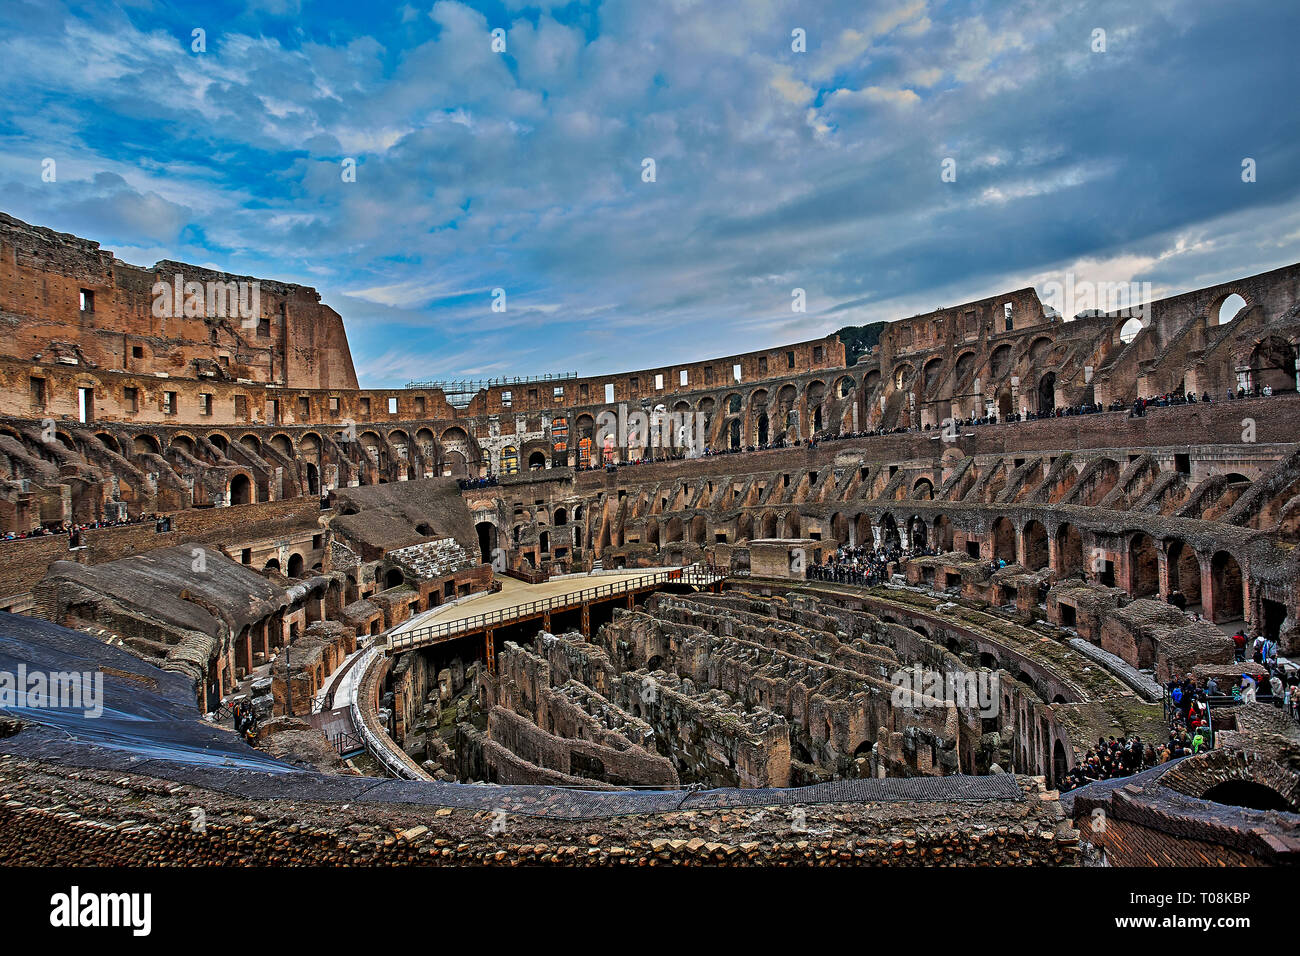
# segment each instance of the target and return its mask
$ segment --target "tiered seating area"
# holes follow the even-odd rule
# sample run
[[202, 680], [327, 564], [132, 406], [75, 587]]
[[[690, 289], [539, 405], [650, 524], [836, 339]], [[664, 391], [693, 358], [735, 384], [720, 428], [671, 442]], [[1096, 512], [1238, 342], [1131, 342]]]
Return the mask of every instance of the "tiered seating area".
[[450, 575], [476, 564], [454, 538], [442, 538], [389, 552], [389, 556], [406, 572], [408, 579], [432, 580]]

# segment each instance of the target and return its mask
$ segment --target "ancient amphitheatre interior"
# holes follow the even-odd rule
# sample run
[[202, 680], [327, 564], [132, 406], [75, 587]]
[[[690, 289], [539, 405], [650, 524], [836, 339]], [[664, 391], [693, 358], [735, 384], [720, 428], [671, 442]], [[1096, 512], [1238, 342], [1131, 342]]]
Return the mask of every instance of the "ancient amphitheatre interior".
[[[9, 862], [54, 863], [75, 852], [102, 862], [285, 860], [288, 854], [310, 862], [801, 862], [1251, 865], [1287, 862], [1297, 847], [1297, 724], [1256, 661], [1236, 662], [1235, 632], [1276, 642], [1281, 683], [1295, 679], [1300, 517], [1300, 264], [1150, 302], [1139, 332], [1114, 312], [1056, 316], [1030, 288], [785, 347], [601, 376], [359, 389], [342, 320], [312, 289], [259, 277], [260, 311], [248, 320], [183, 306], [186, 282], [208, 289], [252, 280], [174, 262], [129, 266], [93, 242], [0, 215], [0, 473], [1, 658], [6, 666], [96, 663], [114, 719], [94, 724], [54, 711], [11, 709], [3, 720], [0, 856]], [[1168, 700], [1168, 684], [1189, 675], [1198, 688], [1215, 679], [1195, 757], [1159, 753], [1187, 717]], [[665, 426], [663, 443], [603, 439], [602, 413], [688, 423], [703, 442]], [[1089, 752], [1109, 736], [1143, 739], [1158, 756], [1103, 775], [1087, 770]], [[179, 284], [174, 314], [158, 317], [157, 284]], [[1261, 678], [1254, 701], [1233, 694], [1244, 672]], [[194, 834], [185, 807], [206, 807], [207, 833]]]

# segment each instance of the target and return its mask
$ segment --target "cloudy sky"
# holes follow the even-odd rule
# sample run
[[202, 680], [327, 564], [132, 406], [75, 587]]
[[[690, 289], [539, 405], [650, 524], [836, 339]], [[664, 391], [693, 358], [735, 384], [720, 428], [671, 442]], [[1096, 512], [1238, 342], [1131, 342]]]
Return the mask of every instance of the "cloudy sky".
[[[608, 0], [604, 2], [380, 3], [275, 0], [61, 4], [60, 0], [3, 0], [0, 20], [0, 209], [25, 220], [89, 237], [135, 265], [170, 258], [311, 285], [344, 317], [363, 386], [395, 386], [413, 379], [574, 371], [592, 375], [763, 348], [1049, 281], [1149, 282], [1160, 295], [1300, 261], [1300, 141], [1297, 106], [1300, 5], [1293, 0], [1152, 0], [945, 2], [938, 0]], [[807, 312], [792, 312], [793, 289], [805, 289]], [[1256, 182], [1242, 182], [1244, 158], [1254, 159]], [[55, 159], [56, 181], [42, 181], [44, 159]], [[505, 313], [491, 310], [496, 288], [505, 289]]]

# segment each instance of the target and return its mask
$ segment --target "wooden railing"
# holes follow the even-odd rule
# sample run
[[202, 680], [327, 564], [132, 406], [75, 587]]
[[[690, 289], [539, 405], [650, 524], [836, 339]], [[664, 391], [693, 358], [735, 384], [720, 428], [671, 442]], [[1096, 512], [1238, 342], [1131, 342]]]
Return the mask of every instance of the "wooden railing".
[[493, 628], [528, 618], [667, 584], [686, 584], [696, 586], [711, 586], [727, 577], [727, 573], [711, 565], [692, 565], [687, 567], [670, 569], [629, 579], [620, 580], [574, 592], [487, 612], [467, 618], [444, 621], [390, 636], [387, 651], [391, 653], [448, 639], [455, 636]]

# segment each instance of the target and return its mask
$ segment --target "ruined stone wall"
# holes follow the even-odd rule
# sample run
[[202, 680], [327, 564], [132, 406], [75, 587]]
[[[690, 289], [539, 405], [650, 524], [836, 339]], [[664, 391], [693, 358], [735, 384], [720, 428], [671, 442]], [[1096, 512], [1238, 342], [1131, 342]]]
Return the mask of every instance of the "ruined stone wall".
[[[40, 363], [35, 370], [67, 363], [87, 369], [194, 378], [205, 375], [227, 381], [277, 382], [291, 386], [357, 388], [341, 317], [320, 302], [314, 289], [280, 282], [225, 274], [187, 264], [163, 261], [148, 269], [123, 264], [96, 243], [27, 224], [0, 213], [0, 319], [8, 328], [6, 353], [23, 361]], [[230, 284], [256, 284], [256, 301], [249, 290], [240, 301], [246, 306], [257, 305], [256, 312], [246, 317], [236, 306], [208, 299], [209, 285], [225, 294]], [[175, 285], [178, 276], [185, 297], [194, 293], [185, 283], [201, 284], [198, 298], [177, 298], [172, 290], [160, 296], [156, 284]]]
[[[305, 801], [256, 801], [121, 772], [77, 771], [75, 781], [67, 770], [7, 757], [0, 759], [7, 797], [0, 807], [0, 861], [7, 865], [75, 866], [262, 865], [566, 865], [570, 866], [711, 865], [1077, 865], [1079, 838], [1037, 780], [1020, 778], [1026, 800], [1015, 802], [831, 804], [801, 806], [803, 830], [792, 830], [789, 808], [755, 808], [751, 814], [717, 809], [685, 811], [644, 816], [576, 821], [506, 815], [504, 827], [492, 828], [492, 813], [396, 804], [338, 805]], [[206, 810], [205, 833], [194, 833], [191, 806]], [[48, 794], [60, 790], [60, 806], [51, 808]]]

